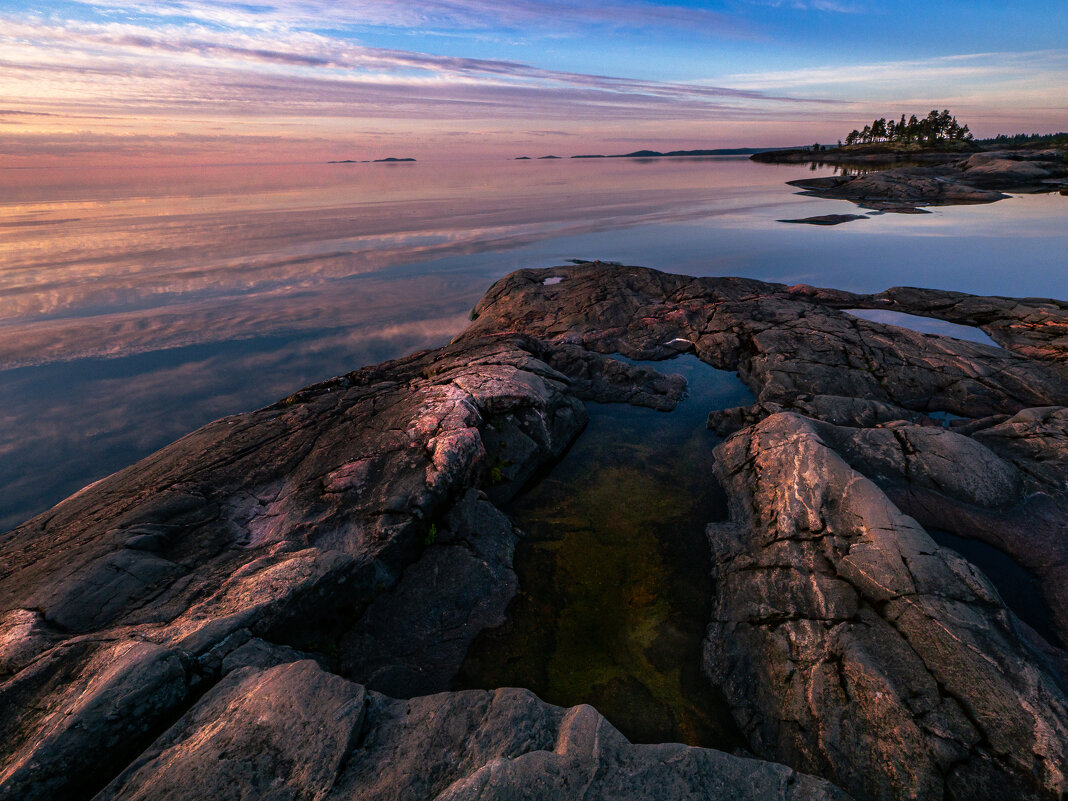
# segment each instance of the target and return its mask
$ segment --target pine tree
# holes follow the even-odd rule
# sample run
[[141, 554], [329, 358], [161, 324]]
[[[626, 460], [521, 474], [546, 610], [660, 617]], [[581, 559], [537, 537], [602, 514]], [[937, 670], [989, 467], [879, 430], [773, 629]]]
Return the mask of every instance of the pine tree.
[[[912, 115], [907, 119], [903, 113], [898, 122], [884, 118], [876, 119], [859, 131], [855, 129], [846, 136], [845, 145], [850, 146], [861, 143], [883, 142], [904, 143], [921, 142], [929, 144], [945, 141], [969, 141], [974, 138], [966, 125], [962, 127], [948, 109], [944, 109], [940, 112], [933, 108], [925, 118], [919, 120], [916, 115]], [[841, 139], [838, 147], [842, 146]], [[814, 150], [820, 149], [817, 145]]]

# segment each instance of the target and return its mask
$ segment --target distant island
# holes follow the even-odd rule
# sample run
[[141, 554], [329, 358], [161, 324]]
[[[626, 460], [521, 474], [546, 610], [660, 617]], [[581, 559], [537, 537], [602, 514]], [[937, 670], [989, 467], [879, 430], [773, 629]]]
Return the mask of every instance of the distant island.
[[391, 163], [416, 162], [416, 158], [403, 158], [387, 157], [387, 158], [372, 160], [363, 160], [361, 161], [349, 159], [345, 160], [337, 160], [326, 162], [329, 164], [342, 164], [365, 163]]
[[[571, 159], [637, 158], [662, 158], [685, 157], [720, 156], [751, 155], [768, 151], [779, 150], [778, 148], [723, 148], [717, 149], [680, 150], [665, 152], [645, 149], [624, 154], [586, 154], [570, 156]], [[538, 160], [551, 159], [560, 159], [559, 155], [540, 156]], [[530, 156], [520, 156], [512, 160], [531, 160]]]
[[747, 155], [763, 152], [773, 148], [721, 148], [714, 149], [680, 150], [665, 152], [650, 150], [641, 150], [625, 154], [599, 155], [579, 155], [570, 157], [575, 159], [592, 158], [658, 158]]

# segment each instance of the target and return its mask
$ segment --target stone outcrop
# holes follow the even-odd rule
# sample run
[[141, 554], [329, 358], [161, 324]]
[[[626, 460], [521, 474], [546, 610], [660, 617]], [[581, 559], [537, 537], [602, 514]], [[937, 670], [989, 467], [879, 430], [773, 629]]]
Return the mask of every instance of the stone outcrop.
[[[0, 799], [254, 797], [289, 798], [683, 798], [1059, 798], [1068, 788], [1068, 702], [1065, 695], [1068, 498], [1068, 304], [1050, 299], [987, 298], [902, 287], [870, 295], [733, 278], [691, 278], [634, 267], [589, 263], [513, 274], [494, 284], [473, 312], [474, 324], [450, 345], [324, 381], [264, 409], [218, 421], [72, 497], [0, 539]], [[584, 401], [625, 402], [668, 411], [684, 392], [684, 380], [607, 355], [659, 361], [686, 352], [740, 375], [757, 397], [752, 407], [713, 411], [708, 424], [722, 436], [716, 472], [731, 504], [731, 520], [708, 529], [716, 597], [702, 668], [727, 699], [748, 746], [743, 756], [677, 745], [631, 745], [590, 707], [560, 710], [520, 690], [448, 692], [468, 647], [480, 631], [500, 625], [518, 588], [512, 562], [519, 533], [499, 507], [565, 452], [586, 423]], [[1047, 638], [1017, 618], [981, 571], [931, 539], [927, 527], [993, 545], [1033, 573], [1054, 615]], [[867, 322], [841, 310], [880, 307], [981, 327], [1001, 348]]]
[[962, 160], [958, 154], [941, 154], [933, 165], [895, 167], [879, 171], [800, 179], [787, 182], [804, 190], [803, 194], [825, 198], [850, 200], [864, 207], [888, 211], [915, 212], [917, 206], [969, 204], [994, 202], [1008, 197], [1002, 190], [1029, 192], [1056, 190], [1068, 177], [1068, 167], [1063, 156], [1055, 150], [1024, 154], [1006, 151], [977, 153]]
[[158, 800], [216, 796], [220, 785], [244, 788], [250, 797], [382, 800], [422, 798], [450, 801], [466, 799], [549, 799], [575, 797], [606, 800], [642, 798], [846, 801], [848, 796], [825, 781], [799, 775], [785, 767], [679, 745], [631, 745], [589, 706], [566, 709], [549, 706], [522, 689], [445, 693], [404, 701], [394, 700], [322, 670], [312, 661], [300, 661], [267, 668], [242, 668], [228, 675], [188, 714], [97, 797], [102, 801]]
[[[860, 798], [1054, 798], [1063, 789], [1068, 710], [1057, 674], [1043, 669], [1020, 623], [1007, 613], [991, 583], [954, 552], [937, 547], [917, 521], [905, 515], [873, 481], [846, 461], [851, 456], [874, 475], [912, 466], [914, 481], [980, 506], [992, 505], [1015, 491], [1013, 471], [968, 438], [937, 429], [915, 428], [909, 431], [915, 450], [897, 428], [842, 430], [783, 412], [735, 435], [720, 448], [717, 469], [732, 501], [732, 523], [710, 527], [719, 597], [706, 647], [706, 669], [724, 688], [756, 753], [773, 753], [791, 765], [828, 778]], [[919, 440], [962, 439], [961, 443], [929, 447]], [[938, 479], [955, 479], [953, 485], [939, 486]], [[838, 441], [846, 459], [828, 443]], [[953, 455], [966, 461], [942, 463]]]

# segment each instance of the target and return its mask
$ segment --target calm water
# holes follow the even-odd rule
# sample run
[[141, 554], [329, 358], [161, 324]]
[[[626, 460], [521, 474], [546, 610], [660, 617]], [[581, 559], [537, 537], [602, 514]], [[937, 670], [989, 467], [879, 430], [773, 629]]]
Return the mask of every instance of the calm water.
[[586, 431], [549, 475], [512, 503], [507, 511], [527, 537], [518, 545], [515, 562], [521, 590], [508, 609], [508, 624], [480, 635], [470, 650], [457, 685], [463, 688], [526, 687], [548, 702], [564, 706], [590, 702], [633, 742], [680, 742], [729, 750], [743, 743], [724, 699], [700, 672], [702, 644], [713, 604], [710, 553], [705, 531], [708, 522], [727, 519], [726, 496], [710, 477], [718, 438], [705, 426], [709, 410], [752, 404], [754, 397], [735, 374], [715, 369], [688, 355], [655, 366], [660, 370], [687, 376], [688, 396], [671, 414], [621, 405], [588, 404], [590, 419]]
[[868, 291], [902, 283], [1014, 295], [1066, 295], [1067, 199], [1056, 195], [1017, 197], [994, 205], [938, 209], [931, 215], [878, 217], [833, 228], [782, 225], [775, 220], [854, 210], [849, 203], [800, 197], [782, 182], [812, 173], [807, 167], [758, 165], [741, 158], [667, 161], [613, 160], [381, 165], [306, 165], [138, 170], [0, 170], [0, 529], [9, 527], [213, 418], [266, 404], [307, 383], [447, 340], [463, 328], [472, 305], [494, 279], [516, 268], [549, 266], [571, 257], [602, 258], [698, 275], [744, 275], [789, 283], [804, 282]]
[[928, 532], [933, 540], [940, 545], [954, 550], [984, 573], [995, 587], [1007, 607], [1020, 619], [1029, 625], [1049, 643], [1059, 648], [1065, 647], [1056, 633], [1053, 613], [1045, 599], [1040, 584], [1032, 574], [999, 549], [977, 540], [963, 538], [941, 529], [929, 528]]

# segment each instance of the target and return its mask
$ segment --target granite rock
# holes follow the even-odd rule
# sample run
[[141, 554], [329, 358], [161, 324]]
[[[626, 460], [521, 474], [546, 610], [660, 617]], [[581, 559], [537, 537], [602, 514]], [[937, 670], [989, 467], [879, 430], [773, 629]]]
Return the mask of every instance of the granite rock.
[[[1068, 303], [1051, 299], [1013, 299], [903, 287], [872, 295], [735, 278], [696, 278], [603, 263], [581, 263], [545, 271], [521, 270], [497, 282], [475, 308], [470, 329], [445, 347], [363, 369], [308, 387], [267, 408], [212, 423], [0, 537], [0, 799], [101, 798], [195, 798], [224, 792], [238, 798], [542, 798], [585, 792], [591, 798], [767, 797], [772, 798], [1058, 798], [1066, 791], [1065, 653], [1017, 620], [979, 569], [931, 540], [924, 526], [993, 544], [1036, 576], [1065, 638], [1068, 429]], [[500, 507], [565, 453], [586, 424], [585, 402], [623, 402], [669, 411], [686, 390], [683, 378], [619, 358], [661, 361], [685, 353], [738, 374], [757, 397], [752, 407], [711, 411], [710, 426], [730, 438], [718, 448], [718, 472], [732, 519], [709, 529], [717, 601], [705, 648], [704, 671], [728, 699], [751, 758], [673, 745], [631, 746], [590, 708], [556, 709], [521, 690], [446, 693], [475, 635], [502, 622], [518, 586], [512, 562], [519, 533]], [[844, 313], [855, 308], [889, 309], [982, 328], [1001, 348], [869, 322]]]

